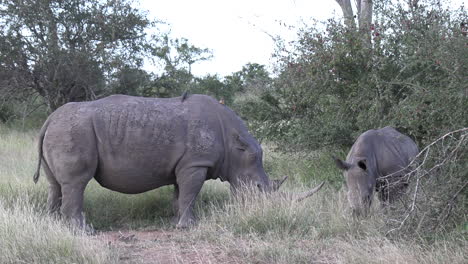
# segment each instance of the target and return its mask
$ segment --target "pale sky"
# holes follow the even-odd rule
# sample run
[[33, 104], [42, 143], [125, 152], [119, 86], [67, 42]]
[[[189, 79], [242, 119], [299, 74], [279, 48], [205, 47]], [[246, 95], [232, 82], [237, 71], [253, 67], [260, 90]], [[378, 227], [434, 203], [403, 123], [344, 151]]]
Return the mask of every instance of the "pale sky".
[[[211, 60], [194, 64], [191, 72], [199, 76], [203, 76], [207, 74], [217, 74], [221, 77], [240, 70], [245, 64], [254, 62], [271, 66], [271, 56], [274, 51], [274, 43], [269, 35], [279, 35], [286, 39], [291, 40], [296, 36], [297, 29], [281, 26], [285, 25], [300, 27], [303, 21], [307, 22], [312, 19], [325, 20], [336, 15], [341, 16], [341, 11], [335, 0], [187, 0], [141, 0], [141, 8], [148, 10], [150, 17], [163, 20], [170, 24], [172, 37], [187, 38], [191, 44], [201, 48], [208, 48], [212, 50], [214, 56]], [[466, 0], [452, 0], [457, 3], [466, 2]]]

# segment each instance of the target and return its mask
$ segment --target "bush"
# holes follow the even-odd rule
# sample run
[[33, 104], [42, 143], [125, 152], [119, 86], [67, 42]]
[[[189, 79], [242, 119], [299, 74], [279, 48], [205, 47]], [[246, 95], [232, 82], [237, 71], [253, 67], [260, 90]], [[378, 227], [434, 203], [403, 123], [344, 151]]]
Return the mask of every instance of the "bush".
[[454, 12], [450, 12], [434, 1], [418, 1], [419, 6], [410, 10], [398, 2], [385, 4], [375, 7], [375, 24], [368, 30], [372, 37], [372, 48], [364, 44], [361, 32], [348, 29], [339, 21], [333, 19], [301, 29], [298, 40], [289, 51], [282, 45], [277, 52], [276, 77], [272, 89], [257, 97], [254, 104], [242, 112], [262, 137], [311, 148], [333, 145], [349, 146], [357, 136], [365, 130], [391, 125], [415, 139], [421, 145], [427, 144], [443, 133], [466, 126], [468, 117], [465, 112], [468, 107], [466, 88], [466, 73], [468, 69], [468, 54], [466, 50], [466, 12], [463, 7]]
[[400, 236], [416, 236], [432, 239], [447, 236], [452, 232], [467, 234], [468, 191], [467, 167], [468, 153], [468, 127], [444, 135], [423, 149], [413, 164], [413, 170], [405, 180], [410, 182], [407, 195], [403, 196], [401, 200], [390, 209], [387, 223], [388, 229], [388, 234]]

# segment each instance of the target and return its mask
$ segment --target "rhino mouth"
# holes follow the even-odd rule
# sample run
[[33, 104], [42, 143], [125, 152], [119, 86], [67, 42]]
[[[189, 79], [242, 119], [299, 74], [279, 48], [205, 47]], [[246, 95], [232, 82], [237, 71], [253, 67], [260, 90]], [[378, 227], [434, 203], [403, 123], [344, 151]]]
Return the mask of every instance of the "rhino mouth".
[[352, 209], [352, 216], [355, 217], [359, 218], [362, 217], [366, 217], [368, 216], [370, 211], [369, 208], [356, 208]]
[[371, 197], [366, 197], [362, 202], [360, 206], [352, 208], [352, 215], [356, 217], [365, 217], [369, 215], [371, 206], [372, 205], [372, 201]]
[[[242, 180], [234, 184], [231, 184], [231, 192], [236, 193], [242, 190], [255, 191], [266, 192], [270, 191], [268, 185], [262, 184], [261, 182], [257, 181], [242, 181]], [[240, 175], [239, 178], [241, 179], [245, 179], [243, 175]]]

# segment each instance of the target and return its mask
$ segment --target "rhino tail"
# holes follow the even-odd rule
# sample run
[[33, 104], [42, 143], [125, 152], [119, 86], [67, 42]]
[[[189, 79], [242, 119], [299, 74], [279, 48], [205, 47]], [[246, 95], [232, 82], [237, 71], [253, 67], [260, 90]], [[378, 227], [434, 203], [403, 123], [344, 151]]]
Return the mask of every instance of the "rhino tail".
[[35, 183], [37, 183], [39, 178], [40, 174], [41, 163], [43, 158], [43, 142], [47, 128], [49, 124], [50, 120], [50, 118], [46, 120], [46, 121], [42, 127], [39, 134], [38, 143], [38, 151], [39, 155], [38, 164], [36, 171], [33, 177], [34, 184]]

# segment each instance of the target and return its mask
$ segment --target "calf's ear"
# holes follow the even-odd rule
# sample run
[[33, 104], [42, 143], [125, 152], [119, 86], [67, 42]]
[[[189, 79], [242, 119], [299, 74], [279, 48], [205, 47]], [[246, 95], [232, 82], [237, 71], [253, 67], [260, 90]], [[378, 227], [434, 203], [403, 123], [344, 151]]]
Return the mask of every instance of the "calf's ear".
[[364, 160], [359, 160], [357, 163], [358, 167], [365, 171], [367, 170], [367, 163], [366, 159], [362, 159]]
[[348, 170], [352, 165], [340, 159], [335, 157], [336, 156], [332, 156], [332, 157], [335, 162], [336, 166], [340, 169], [344, 170]]

